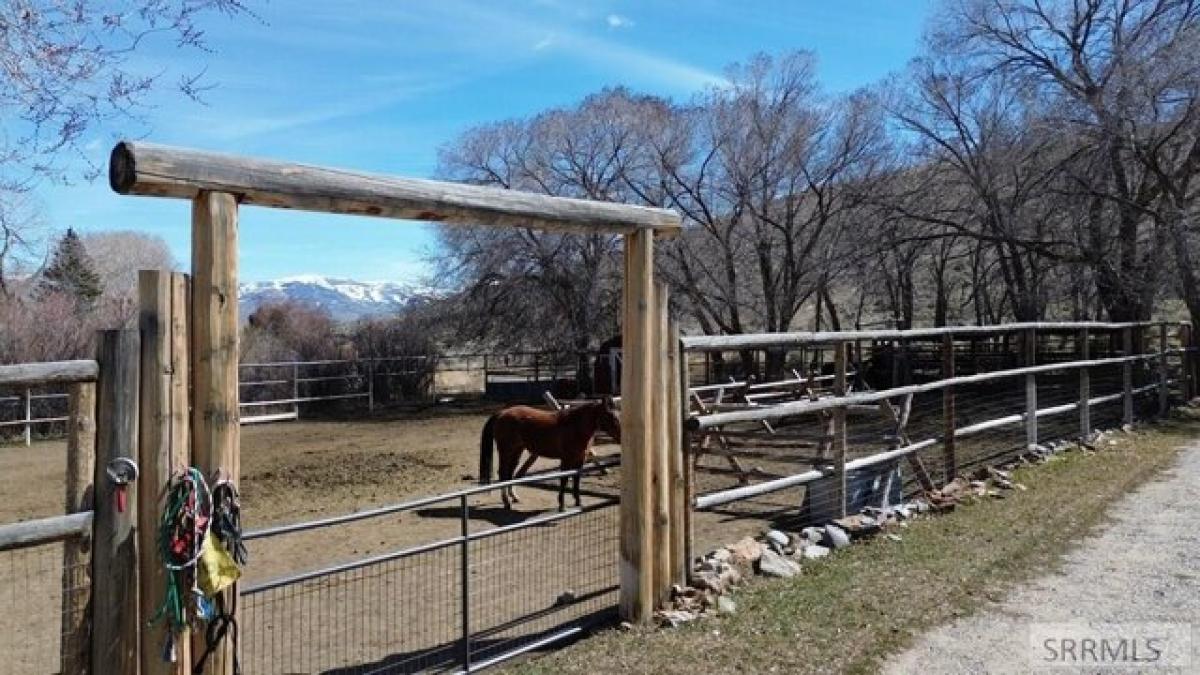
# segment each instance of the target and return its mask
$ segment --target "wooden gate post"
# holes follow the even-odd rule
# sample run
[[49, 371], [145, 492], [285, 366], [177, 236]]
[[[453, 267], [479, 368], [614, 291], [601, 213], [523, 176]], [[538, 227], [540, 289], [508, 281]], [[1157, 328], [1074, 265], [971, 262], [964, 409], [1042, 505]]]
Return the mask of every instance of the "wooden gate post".
[[667, 400], [668, 443], [667, 450], [670, 472], [670, 532], [669, 563], [672, 583], [686, 584], [687, 566], [685, 536], [686, 511], [689, 507], [687, 503], [684, 470], [683, 422], [686, 409], [682, 385], [680, 360], [683, 355], [680, 347], [679, 330], [674, 321], [669, 321], [667, 337], [667, 357], [665, 366], [668, 385]]
[[[678, 357], [680, 398], [678, 408], [682, 424], [680, 439], [680, 453], [683, 464], [683, 542], [682, 561], [684, 582], [690, 583], [691, 566], [694, 555], [694, 541], [693, 518], [695, 505], [694, 462], [692, 455], [692, 436], [685, 421], [690, 416], [691, 394], [691, 383], [689, 361], [689, 355], [683, 348], [678, 339], [678, 329], [672, 331], [679, 346]], [[704, 370], [706, 374], [710, 372], [709, 352], [705, 352]]]
[[[238, 205], [234, 196], [227, 193], [201, 191], [193, 202], [192, 221], [192, 254], [191, 357], [193, 392], [192, 421], [192, 463], [209, 477], [221, 469], [236, 483], [240, 474], [238, 367], [239, 352], [237, 274]], [[206, 671], [215, 675], [230, 675], [233, 671], [233, 651], [228, 635], [214, 651], [206, 665]], [[233, 610], [236, 591], [235, 587], [224, 592], [221, 599], [227, 612]], [[193, 651], [199, 653], [203, 636], [193, 637]]]
[[[956, 428], [956, 406], [955, 393], [952, 386], [943, 388], [943, 431], [944, 481], [949, 484], [957, 475], [956, 440], [955, 432]], [[942, 348], [942, 379], [954, 378], [955, 374], [954, 338], [951, 334], [943, 335]]]
[[652, 342], [653, 328], [653, 233], [647, 230], [637, 230], [625, 235], [624, 295], [623, 299], [621, 407], [622, 441], [622, 471], [620, 513], [620, 614], [627, 621], [648, 622], [653, 611], [654, 597], [651, 583], [653, 554], [651, 481], [653, 440], [651, 391], [654, 354]]
[[674, 577], [670, 556], [671, 528], [671, 464], [669, 451], [670, 441], [668, 418], [673, 411], [669, 408], [668, 393], [671, 378], [668, 363], [669, 322], [668, 317], [668, 290], [665, 283], [655, 282], [654, 305], [653, 348], [654, 352], [652, 402], [654, 441], [652, 448], [653, 466], [652, 482], [654, 493], [654, 591], [656, 606], [660, 606], [669, 599], [670, 587]]
[[[845, 406], [840, 406], [832, 410], [833, 432], [832, 447], [835, 465], [835, 475], [834, 488], [838, 517], [845, 517], [847, 513], [847, 497], [846, 452], [847, 438], [846, 429], [847, 411]], [[835, 373], [833, 392], [836, 397], [846, 396], [846, 352], [849, 345], [843, 341], [834, 344]]]
[[99, 332], [97, 359], [99, 366], [95, 471], [93, 481], [95, 498], [92, 601], [93, 621], [92, 672], [96, 675], [137, 673], [139, 628], [137, 559], [134, 515], [137, 507], [137, 481], [125, 486], [124, 510], [118, 510], [118, 490], [108, 476], [106, 468], [113, 459], [135, 459], [138, 439], [139, 359], [139, 336], [137, 331], [114, 330]]
[[[1032, 451], [1038, 445], [1038, 426], [1036, 414], [1038, 405], [1037, 400], [1037, 392], [1036, 375], [1031, 373], [1025, 376], [1025, 415], [1026, 449]], [[1036, 364], [1037, 344], [1037, 336], [1036, 329], [1026, 329], [1023, 335], [1022, 345], [1023, 351], [1023, 366], [1032, 366]]]
[[1180, 328], [1180, 342], [1182, 350], [1182, 375], [1183, 385], [1182, 389], [1185, 403], [1191, 401], [1194, 396], [1195, 391], [1194, 387], [1192, 341], [1192, 325], [1189, 323], [1184, 323]]
[[[141, 350], [140, 408], [138, 461], [142, 488], [137, 513], [140, 596], [140, 611], [144, 622], [155, 616], [165, 599], [166, 573], [158, 550], [157, 533], [160, 514], [165, 507], [165, 491], [172, 475], [188, 466], [190, 454], [187, 439], [187, 370], [186, 317], [189, 310], [186, 301], [186, 277], [163, 270], [141, 270], [139, 275]], [[187, 634], [168, 637], [169, 622], [161, 621], [151, 626], [144, 626], [140, 648], [141, 675], [166, 675], [189, 672], [190, 652]], [[167, 640], [174, 638], [175, 664], [163, 659]], [[174, 429], [175, 425], [183, 425], [183, 430]]]
[[[76, 537], [65, 541], [63, 546], [61, 646], [60, 650], [61, 670], [64, 675], [78, 675], [89, 672], [91, 624], [87, 592], [91, 583], [91, 539]], [[93, 509], [92, 488], [95, 470], [96, 422], [95, 418], [96, 388], [95, 383], [85, 382], [68, 385], [67, 453], [66, 474], [65, 515]]]
[[1133, 347], [1132, 328], [1127, 326], [1122, 329], [1122, 336], [1123, 354], [1127, 360], [1122, 363], [1123, 411], [1123, 425], [1128, 426], [1133, 425], [1133, 397], [1132, 393], [1133, 387], [1133, 362], [1127, 358], [1132, 356]]
[[[1079, 413], [1081, 442], [1086, 442], [1091, 438], [1090, 395], [1090, 369], [1082, 366], [1079, 370]], [[1090, 359], [1090, 338], [1088, 330], [1084, 328], [1079, 330], [1076, 337], [1077, 347], [1077, 358], [1081, 360], [1086, 361]]]

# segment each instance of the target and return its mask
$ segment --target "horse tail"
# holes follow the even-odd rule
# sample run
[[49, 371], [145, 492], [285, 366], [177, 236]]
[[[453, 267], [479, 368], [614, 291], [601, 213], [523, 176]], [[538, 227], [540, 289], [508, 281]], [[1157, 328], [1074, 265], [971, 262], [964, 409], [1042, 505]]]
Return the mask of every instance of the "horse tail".
[[491, 483], [493, 455], [493, 429], [498, 415], [492, 415], [484, 425], [481, 436], [480, 449], [480, 459], [479, 482], [482, 486]]

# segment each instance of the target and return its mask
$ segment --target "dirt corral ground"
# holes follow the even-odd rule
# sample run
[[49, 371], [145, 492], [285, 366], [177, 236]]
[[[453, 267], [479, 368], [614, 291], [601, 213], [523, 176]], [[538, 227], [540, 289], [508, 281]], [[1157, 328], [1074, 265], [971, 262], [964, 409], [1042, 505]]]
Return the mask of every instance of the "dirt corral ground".
[[[244, 527], [248, 530], [342, 514], [473, 486], [477, 481], [480, 431], [492, 407], [440, 407], [357, 419], [289, 422], [242, 427], [242, 487]], [[392, 631], [386, 597], [405, 605], [457, 605], [457, 552], [446, 548], [396, 563], [409, 566], [385, 573], [357, 572], [311, 588], [302, 584], [244, 599], [243, 647], [273, 663], [288, 655], [290, 672], [306, 672], [381, 658], [402, 641], [406, 649], [437, 649], [458, 629], [457, 606], [422, 626], [420, 636]], [[530, 571], [505, 568], [568, 549], [589, 568], [581, 572], [548, 563], [537, 570], [547, 591], [590, 589], [595, 598], [579, 607], [591, 611], [611, 603], [617, 556], [615, 508], [586, 515], [567, 528], [539, 528], [476, 542], [472, 551], [473, 588], [489, 588], [472, 612], [472, 626], [502, 625], [518, 609], [527, 616], [556, 605], [556, 597], [533, 597], [519, 581]], [[250, 542], [245, 586], [458, 536], [461, 525], [458, 500], [368, 520]], [[0, 653], [16, 656], [0, 663], [0, 673], [56, 671], [61, 588], [58, 546], [38, 548], [35, 553], [0, 554]], [[50, 441], [0, 448], [0, 524], [61, 514], [66, 444]], [[555, 486], [521, 488], [516, 514], [504, 513], [496, 492], [471, 497], [470, 531], [477, 532], [555, 511]], [[759, 514], [795, 506], [795, 491], [696, 517], [697, 539], [731, 540], [761, 530], [764, 520], [745, 517], [747, 509]], [[620, 470], [584, 478], [584, 506], [599, 505], [619, 494]], [[340, 626], [366, 617], [354, 636], [339, 640], [339, 633], [284, 625], [305, 612], [323, 613], [320, 624]], [[731, 476], [706, 476], [703, 487], [737, 484]], [[533, 471], [557, 469], [557, 462], [538, 461]], [[361, 652], [333, 653], [358, 640]], [[612, 444], [596, 447], [600, 456], [618, 451]], [[291, 643], [306, 633], [303, 648]]]

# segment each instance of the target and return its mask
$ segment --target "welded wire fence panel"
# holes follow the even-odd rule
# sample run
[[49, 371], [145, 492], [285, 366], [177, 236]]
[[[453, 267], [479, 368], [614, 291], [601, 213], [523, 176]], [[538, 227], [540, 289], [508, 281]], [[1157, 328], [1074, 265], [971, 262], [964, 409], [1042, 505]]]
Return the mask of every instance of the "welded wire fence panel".
[[0, 674], [60, 673], [87, 658], [88, 643], [87, 638], [86, 603], [90, 593], [90, 561], [85, 559], [64, 567], [64, 543], [54, 543], [15, 550], [0, 552]]

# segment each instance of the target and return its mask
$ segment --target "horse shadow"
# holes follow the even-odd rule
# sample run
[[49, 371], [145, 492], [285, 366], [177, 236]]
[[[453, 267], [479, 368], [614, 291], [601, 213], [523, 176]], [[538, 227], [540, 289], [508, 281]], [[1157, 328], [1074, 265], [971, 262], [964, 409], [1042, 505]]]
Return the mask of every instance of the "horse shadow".
[[[519, 523], [530, 517], [547, 513], [549, 509], [522, 511], [505, 509], [502, 505], [490, 506], [473, 506], [469, 506], [468, 515], [469, 520], [482, 520], [494, 526], [503, 526]], [[462, 519], [462, 510], [460, 506], [454, 506], [436, 507], [417, 509], [414, 513], [423, 518]]]

